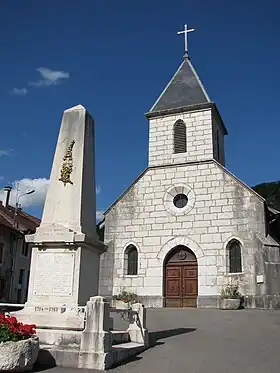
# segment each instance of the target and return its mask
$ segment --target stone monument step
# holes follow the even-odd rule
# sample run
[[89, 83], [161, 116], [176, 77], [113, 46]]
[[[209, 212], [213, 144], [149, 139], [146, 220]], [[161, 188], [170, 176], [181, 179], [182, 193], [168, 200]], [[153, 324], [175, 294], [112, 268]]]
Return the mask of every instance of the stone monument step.
[[118, 350], [127, 349], [144, 348], [144, 344], [140, 344], [135, 342], [126, 342], [128, 343], [123, 343], [112, 347], [113, 349]]
[[133, 342], [129, 342], [125, 343], [122, 343], [117, 345], [113, 345], [112, 348], [113, 357], [114, 365], [118, 365], [118, 363], [122, 362], [129, 358], [130, 357], [138, 354], [144, 351], [145, 350], [145, 346], [146, 345]]
[[130, 342], [130, 337], [128, 332], [127, 331], [123, 331], [113, 330], [112, 332], [111, 330], [112, 338], [112, 344], [114, 345], [118, 345], [122, 343], [126, 343]]

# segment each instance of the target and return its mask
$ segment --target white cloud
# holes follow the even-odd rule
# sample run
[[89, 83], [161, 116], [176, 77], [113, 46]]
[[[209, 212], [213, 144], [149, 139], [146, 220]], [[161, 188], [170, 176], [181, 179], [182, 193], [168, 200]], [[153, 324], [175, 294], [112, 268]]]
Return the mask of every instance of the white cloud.
[[42, 67], [40, 67], [36, 69], [40, 74], [42, 78], [43, 79], [33, 82], [32, 81], [28, 83], [30, 86], [39, 87], [44, 87], [54, 85], [56, 85], [60, 83], [62, 79], [68, 79], [70, 76], [70, 74], [66, 72], [62, 71], [58, 71], [52, 70], [48, 68]]
[[[41, 205], [44, 203], [48, 186], [49, 184], [49, 180], [45, 178], [32, 179], [24, 178], [13, 183], [10, 198], [10, 205], [15, 205], [16, 203], [17, 189], [17, 185], [19, 190], [18, 195], [21, 195], [28, 192], [28, 191], [35, 190], [33, 194], [22, 196], [19, 201], [21, 207], [25, 208], [30, 206]], [[3, 188], [0, 192], [0, 200], [4, 201], [3, 200], [4, 195], [3, 194]]]
[[6, 149], [1, 149], [0, 152], [0, 157], [4, 156], [8, 156], [11, 155], [12, 151], [13, 150], [9, 149], [4, 150]]
[[101, 187], [98, 185], [96, 185], [96, 193], [97, 195], [100, 194], [101, 190]]
[[96, 218], [97, 222], [103, 219], [104, 215], [104, 211], [102, 210], [97, 210], [96, 213]]
[[[13, 206], [16, 204], [17, 188], [19, 189], [18, 195], [21, 195], [35, 189], [35, 192], [29, 195], [22, 196], [19, 201], [22, 208], [26, 208], [32, 206], [39, 206], [44, 204], [49, 183], [49, 179], [44, 178], [40, 178], [34, 179], [25, 178], [14, 182], [13, 181], [9, 204]], [[104, 214], [104, 210], [96, 210], [96, 217], [97, 221], [103, 220]], [[0, 201], [4, 201], [4, 193], [3, 188], [0, 192]], [[100, 187], [97, 186], [96, 191], [97, 189], [97, 195], [100, 191]]]
[[25, 88], [13, 88], [11, 92], [11, 94], [15, 95], [22, 96], [26, 95], [28, 92], [29, 91]]

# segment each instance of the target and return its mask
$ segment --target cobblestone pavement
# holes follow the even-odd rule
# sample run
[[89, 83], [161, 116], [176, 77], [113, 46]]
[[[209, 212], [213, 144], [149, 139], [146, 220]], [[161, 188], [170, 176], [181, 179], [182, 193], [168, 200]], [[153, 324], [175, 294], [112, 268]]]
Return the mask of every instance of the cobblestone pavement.
[[[131, 361], [108, 372], [115, 373], [204, 373], [237, 373], [241, 372], [252, 373], [279, 373], [280, 367], [280, 311], [249, 310], [231, 311], [192, 309], [149, 309], [147, 316], [147, 324], [155, 346], [136, 357]], [[46, 371], [50, 373], [73, 373], [78, 370], [63, 368], [54, 368]], [[78, 373], [89, 372], [80, 369]]]

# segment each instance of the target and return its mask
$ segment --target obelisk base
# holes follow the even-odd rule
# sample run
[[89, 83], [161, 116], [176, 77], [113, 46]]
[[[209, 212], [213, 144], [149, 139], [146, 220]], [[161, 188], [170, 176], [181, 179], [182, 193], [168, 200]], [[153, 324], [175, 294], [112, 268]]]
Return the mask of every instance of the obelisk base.
[[[72, 238], [72, 242], [58, 241], [56, 236], [56, 241], [44, 240], [38, 241], [41, 233], [40, 228], [37, 234], [28, 237], [29, 242], [31, 241], [33, 246], [32, 251], [31, 265], [29, 286], [27, 302], [23, 310], [16, 313], [16, 315], [21, 322], [36, 324], [37, 328], [42, 329], [50, 328], [53, 329], [76, 330], [83, 330], [84, 326], [84, 308], [89, 298], [98, 295], [99, 275], [99, 266], [100, 254], [104, 252], [107, 246], [100, 242], [91, 243], [83, 234], [75, 234], [67, 238]], [[49, 234], [49, 236], [54, 238], [54, 234]]]

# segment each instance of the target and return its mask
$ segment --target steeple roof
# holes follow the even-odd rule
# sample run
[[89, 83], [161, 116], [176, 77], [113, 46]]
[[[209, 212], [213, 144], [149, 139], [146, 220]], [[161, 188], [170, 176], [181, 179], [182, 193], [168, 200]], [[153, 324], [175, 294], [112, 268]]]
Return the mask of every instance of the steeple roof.
[[147, 114], [147, 116], [153, 113], [164, 111], [169, 111], [173, 109], [185, 108], [190, 107], [211, 103], [211, 101], [198, 76], [193, 66], [192, 65], [188, 56], [185, 56], [183, 62], [157, 100], [153, 106]]

